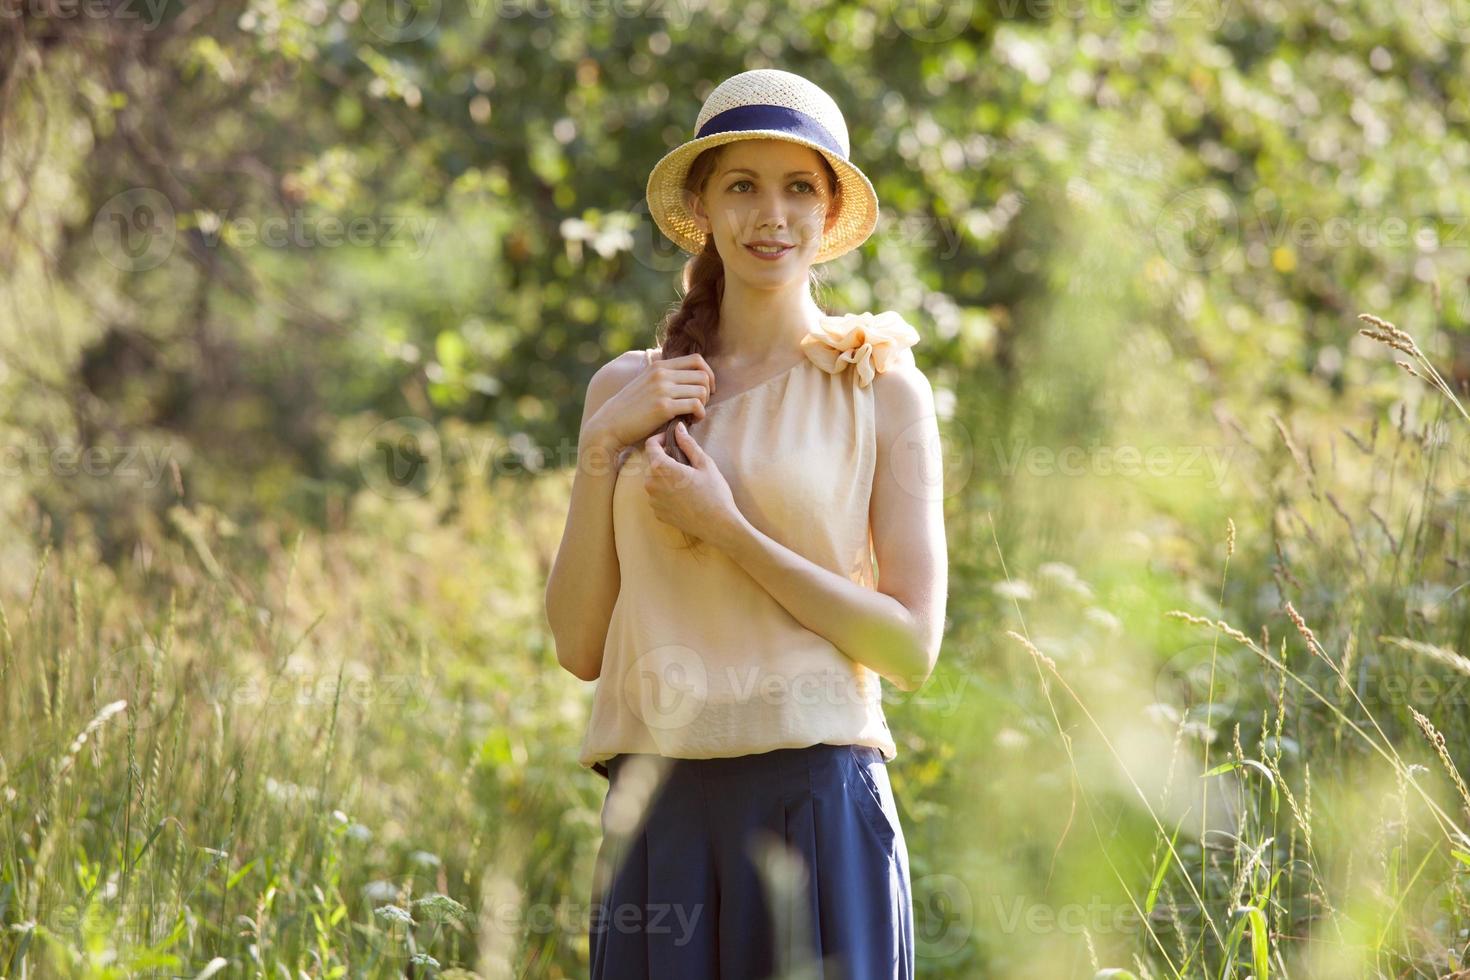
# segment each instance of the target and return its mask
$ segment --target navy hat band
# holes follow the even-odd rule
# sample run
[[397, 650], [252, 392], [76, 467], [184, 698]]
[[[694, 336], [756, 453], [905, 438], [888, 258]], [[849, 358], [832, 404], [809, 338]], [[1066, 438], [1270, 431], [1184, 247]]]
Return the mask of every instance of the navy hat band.
[[784, 106], [756, 104], [734, 107], [712, 116], [696, 133], [695, 139], [715, 134], [751, 130], [768, 130], [784, 132], [820, 145], [846, 161], [848, 155], [828, 130], [809, 115]]

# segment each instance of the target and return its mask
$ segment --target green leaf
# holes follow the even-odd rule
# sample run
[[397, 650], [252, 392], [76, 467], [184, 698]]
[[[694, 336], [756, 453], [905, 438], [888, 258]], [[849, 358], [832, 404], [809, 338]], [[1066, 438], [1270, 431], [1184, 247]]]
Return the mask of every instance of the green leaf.
[[1175, 851], [1175, 843], [1184, 818], [1181, 816], [1179, 824], [1177, 824], [1165, 853], [1162, 858], [1153, 878], [1151, 885], [1146, 897], [1145, 906], [1146, 913], [1152, 913], [1164, 877], [1172, 862]]
[[255, 865], [258, 859], [252, 859], [230, 876], [227, 880], [225, 890], [229, 891], [235, 887]]

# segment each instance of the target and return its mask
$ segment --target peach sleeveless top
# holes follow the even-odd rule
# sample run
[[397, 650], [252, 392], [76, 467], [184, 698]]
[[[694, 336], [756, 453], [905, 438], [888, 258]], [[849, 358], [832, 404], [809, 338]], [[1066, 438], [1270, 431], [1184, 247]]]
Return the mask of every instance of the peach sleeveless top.
[[[707, 542], [686, 550], [682, 531], [656, 519], [644, 489], [646, 454], [640, 441], [625, 455], [612, 498], [614, 539], [621, 577], [579, 762], [607, 776], [605, 761], [618, 753], [652, 753], [674, 758], [719, 758], [822, 743], [873, 745], [891, 762], [897, 752], [882, 710], [880, 676], [801, 624], [734, 561]], [[688, 430], [719, 467], [743, 516], [766, 535], [804, 557], [871, 590], [875, 580], [868, 510], [876, 457], [873, 378], [897, 364], [914, 362], [911, 349], [920, 336], [897, 312], [885, 312], [826, 316], [800, 343], [806, 357], [792, 369], [715, 403]]]

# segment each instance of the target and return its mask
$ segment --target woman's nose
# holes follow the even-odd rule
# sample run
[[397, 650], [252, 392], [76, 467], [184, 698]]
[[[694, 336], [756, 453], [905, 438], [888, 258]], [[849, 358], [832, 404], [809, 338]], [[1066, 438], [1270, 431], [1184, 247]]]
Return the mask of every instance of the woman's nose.
[[774, 215], [769, 211], [763, 211], [759, 213], [753, 229], [756, 235], [778, 235], [783, 232], [787, 223], [782, 215]]

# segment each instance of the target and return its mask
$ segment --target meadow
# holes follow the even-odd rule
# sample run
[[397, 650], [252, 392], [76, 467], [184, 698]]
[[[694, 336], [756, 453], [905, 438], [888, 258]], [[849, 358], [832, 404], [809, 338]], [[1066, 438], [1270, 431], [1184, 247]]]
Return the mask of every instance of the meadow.
[[684, 260], [653, 232], [641, 194], [649, 165], [680, 140], [710, 83], [749, 66], [803, 71], [838, 95], [885, 212], [871, 243], [823, 272], [817, 295], [834, 310], [899, 310], [922, 334], [914, 354], [936, 393], [950, 585], [943, 652], [923, 689], [883, 694], [899, 756], [888, 766], [910, 853], [921, 977], [993, 980], [1470, 977], [1470, 225], [1470, 29], [1454, 4], [1052, 4], [730, 3], [526, 11], [418, 3], [407, 21], [368, 4], [252, 2], [148, 9], [105, 2], [72, 19], [32, 2], [0, 25], [0, 924], [0, 978], [583, 978], [606, 782], [575, 761], [594, 687], [559, 668], [542, 600], [567, 513], [583, 392], [596, 367], [652, 338]]

